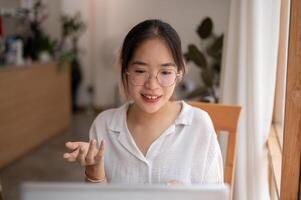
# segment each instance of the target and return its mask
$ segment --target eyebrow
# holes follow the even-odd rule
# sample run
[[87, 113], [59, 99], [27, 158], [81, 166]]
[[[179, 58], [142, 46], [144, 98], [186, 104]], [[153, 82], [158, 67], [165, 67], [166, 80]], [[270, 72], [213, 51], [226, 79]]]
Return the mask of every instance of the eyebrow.
[[[136, 60], [138, 61], [135, 61], [131, 62], [131, 65], [139, 65], [148, 66], [148, 64], [142, 61]], [[167, 62], [169, 63], [164, 63], [159, 66], [165, 67], [169, 67], [172, 66], [176, 67], [176, 64], [171, 62]]]
[[171, 66], [176, 67], [176, 64], [174, 63], [168, 62], [170, 63], [165, 63], [161, 64], [161, 66], [166, 67], [167, 67]]
[[142, 61], [138, 61], [140, 60], [131, 62], [131, 65], [141, 65], [148, 66], [148, 64]]

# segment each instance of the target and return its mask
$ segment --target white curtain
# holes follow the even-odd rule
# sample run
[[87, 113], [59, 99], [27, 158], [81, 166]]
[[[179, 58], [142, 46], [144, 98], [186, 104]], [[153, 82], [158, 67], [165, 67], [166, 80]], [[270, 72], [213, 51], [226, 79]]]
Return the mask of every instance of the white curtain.
[[229, 104], [239, 104], [243, 108], [241, 117], [237, 143], [237, 158], [234, 193], [234, 199], [241, 200], [265, 200], [269, 199], [268, 180], [268, 164], [267, 157], [266, 142], [272, 118], [275, 85], [279, 27], [280, 9], [280, 0], [231, 0], [229, 23], [229, 27], [225, 39], [221, 87], [221, 102]]

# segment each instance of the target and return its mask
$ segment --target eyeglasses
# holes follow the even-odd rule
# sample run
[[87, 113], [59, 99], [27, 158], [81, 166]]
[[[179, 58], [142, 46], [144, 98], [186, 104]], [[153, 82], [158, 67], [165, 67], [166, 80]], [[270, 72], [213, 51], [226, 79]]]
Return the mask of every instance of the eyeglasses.
[[[168, 87], [172, 86], [180, 75], [176, 70], [170, 69], [162, 69], [160, 70], [159, 70], [156, 76], [156, 78], [159, 84], [163, 87]], [[148, 71], [141, 69], [133, 69], [125, 73], [129, 76], [129, 79], [130, 83], [136, 86], [142, 86], [148, 81], [150, 77], [150, 73]]]

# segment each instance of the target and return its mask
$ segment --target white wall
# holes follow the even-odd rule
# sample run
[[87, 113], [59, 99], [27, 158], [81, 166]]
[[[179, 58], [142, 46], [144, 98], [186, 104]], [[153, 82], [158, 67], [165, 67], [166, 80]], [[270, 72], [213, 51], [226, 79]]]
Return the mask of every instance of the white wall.
[[80, 54], [80, 58], [82, 66], [83, 79], [81, 84], [79, 88], [78, 95], [77, 103], [80, 105], [88, 105], [90, 101], [90, 98], [86, 88], [90, 85], [93, 85], [91, 75], [93, 73], [92, 69], [93, 63], [93, 59], [92, 55], [96, 50], [92, 43], [93, 43], [97, 40], [92, 36], [94, 29], [93, 20], [92, 5], [93, 1], [75, 0], [62, 0], [62, 11], [64, 14], [73, 15], [79, 11], [81, 15], [81, 17], [85, 24], [87, 28], [83, 34], [80, 38], [79, 45], [81, 51]]
[[[46, 0], [42, 1], [47, 5], [48, 16], [45, 21], [42, 22], [43, 30], [53, 39], [59, 39], [61, 33], [60, 22], [61, 4], [61, 0]], [[21, 0], [0, 0], [0, 9], [15, 9], [20, 8], [22, 4]], [[33, 0], [32, 3], [34, 2]]]
[[[95, 88], [94, 104], [97, 106], [106, 106], [114, 104], [114, 97], [119, 75], [114, 65], [115, 57], [124, 37], [131, 27], [143, 20], [150, 18], [159, 18], [171, 24], [177, 31], [182, 39], [183, 47], [183, 51], [185, 52], [189, 43], [199, 44], [200, 40], [195, 31], [200, 22], [204, 17], [209, 16], [213, 19], [215, 26], [215, 32], [220, 33], [225, 32], [227, 27], [229, 0], [151, 0], [93, 0], [89, 1], [71, 0], [64, 0], [63, 6], [63, 10], [81, 10], [88, 21], [89, 26], [89, 30], [82, 42], [83, 47], [87, 50], [84, 60], [85, 72], [86, 80], [84, 84], [92, 83]], [[200, 79], [199, 70], [195, 66], [191, 65], [186, 77], [199, 83]], [[86, 104], [86, 94], [83, 89], [80, 93], [79, 103]]]
[[43, 22], [42, 26], [46, 33], [53, 39], [59, 40], [61, 35], [61, 26], [60, 22], [61, 10], [61, 5], [62, 1], [60, 0], [48, 0], [43, 2], [46, 4], [48, 13], [48, 18]]
[[20, 0], [0, 0], [0, 8], [15, 8], [19, 6], [20, 2]]
[[[60, 22], [61, 4], [61, 0], [44, 0], [43, 3], [45, 3], [47, 6], [48, 17], [46, 19], [42, 24], [43, 29], [51, 38], [52, 39], [57, 39], [57, 41], [60, 37], [61, 31], [60, 26]], [[21, 0], [0, 0], [0, 9], [15, 9], [20, 8], [22, 4], [23, 5]], [[12, 24], [6, 24], [6, 28], [8, 29], [4, 31], [8, 34], [15, 34], [17, 30], [16, 29], [15, 23], [12, 23], [9, 21]], [[30, 2], [29, 0], [27, 1], [23, 1], [26, 2]], [[32, 1], [33, 5], [34, 1]]]

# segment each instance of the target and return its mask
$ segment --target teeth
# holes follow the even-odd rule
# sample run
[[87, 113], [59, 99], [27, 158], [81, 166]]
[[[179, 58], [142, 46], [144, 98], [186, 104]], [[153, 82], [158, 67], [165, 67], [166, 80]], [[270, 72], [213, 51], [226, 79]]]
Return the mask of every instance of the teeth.
[[147, 98], [150, 99], [157, 99], [159, 97], [157, 96], [147, 95], [143, 95]]

